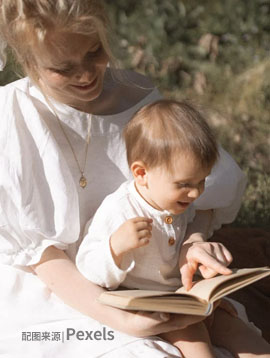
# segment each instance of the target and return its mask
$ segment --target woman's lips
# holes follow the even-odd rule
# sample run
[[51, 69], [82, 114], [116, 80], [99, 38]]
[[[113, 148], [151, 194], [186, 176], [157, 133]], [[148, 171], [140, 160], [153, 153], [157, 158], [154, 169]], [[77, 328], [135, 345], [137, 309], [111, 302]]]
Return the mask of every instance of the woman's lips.
[[97, 76], [90, 84], [82, 85], [71, 85], [71, 87], [78, 89], [82, 91], [86, 91], [90, 89], [94, 88], [97, 82]]

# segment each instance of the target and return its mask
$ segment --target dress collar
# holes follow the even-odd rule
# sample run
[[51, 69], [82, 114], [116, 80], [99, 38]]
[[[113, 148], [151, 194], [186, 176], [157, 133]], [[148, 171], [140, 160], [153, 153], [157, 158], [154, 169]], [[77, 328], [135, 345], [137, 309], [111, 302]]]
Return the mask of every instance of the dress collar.
[[[91, 114], [83, 112], [68, 105], [61, 103], [50, 97], [49, 96], [49, 100], [53, 105], [56, 110], [58, 116], [62, 123], [63, 123], [79, 135], [86, 140], [88, 133], [89, 117], [90, 119]], [[153, 91], [149, 92], [146, 96], [133, 106], [121, 112], [110, 115], [93, 115], [93, 118], [97, 118], [100, 123], [101, 120], [115, 122], [120, 123], [124, 119], [128, 118], [145, 103], [150, 102], [152, 97], [156, 99], [159, 95], [158, 90], [154, 87]], [[45, 105], [53, 115], [55, 114], [48, 104], [48, 102], [43, 94], [39, 88], [33, 84], [29, 81], [29, 94], [33, 97], [37, 99]]]
[[82, 112], [74, 108], [67, 105], [61, 103], [55, 100], [51, 97], [48, 97], [48, 101], [38, 87], [30, 83], [29, 84], [29, 92], [31, 96], [37, 99], [45, 105], [46, 107], [53, 115], [55, 118], [55, 114], [49, 103], [51, 103], [54, 108], [61, 122], [71, 129], [79, 135], [86, 141], [88, 134], [90, 114]]

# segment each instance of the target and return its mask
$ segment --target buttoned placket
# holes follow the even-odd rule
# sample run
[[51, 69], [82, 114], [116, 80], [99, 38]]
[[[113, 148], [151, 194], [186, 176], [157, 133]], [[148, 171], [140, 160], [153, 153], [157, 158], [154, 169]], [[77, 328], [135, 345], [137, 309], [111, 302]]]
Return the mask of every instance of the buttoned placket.
[[168, 234], [167, 239], [167, 243], [169, 247], [172, 246], [174, 246], [176, 242], [176, 238], [174, 226], [174, 224], [173, 226], [175, 218], [174, 216], [170, 214], [166, 214], [163, 218], [162, 216], [163, 224], [163, 225], [167, 234]]
[[183, 228], [181, 224], [179, 228], [179, 216], [174, 215], [166, 211], [161, 212], [154, 208], [149, 205], [138, 193], [135, 188], [133, 180], [130, 184], [130, 190], [135, 196], [142, 206], [147, 208], [147, 212], [148, 210], [152, 216], [154, 221], [155, 221], [157, 226], [159, 226], [159, 231], [162, 236], [161, 240], [163, 249], [167, 254], [171, 253], [176, 250], [175, 246], [176, 246], [178, 238], [180, 239], [180, 230]]
[[174, 271], [179, 259], [179, 247], [182, 237], [181, 233], [182, 229], [181, 220], [179, 215], [173, 215], [168, 212], [163, 212], [159, 218], [160, 232], [162, 233], [161, 242], [160, 253], [162, 260], [159, 272], [161, 277], [161, 281], [165, 279], [166, 280], [171, 277], [169, 280], [172, 284], [173, 281], [175, 285], [180, 285], [180, 277], [179, 279], [179, 283], [174, 282], [175, 278], [171, 281], [172, 277], [172, 272]]

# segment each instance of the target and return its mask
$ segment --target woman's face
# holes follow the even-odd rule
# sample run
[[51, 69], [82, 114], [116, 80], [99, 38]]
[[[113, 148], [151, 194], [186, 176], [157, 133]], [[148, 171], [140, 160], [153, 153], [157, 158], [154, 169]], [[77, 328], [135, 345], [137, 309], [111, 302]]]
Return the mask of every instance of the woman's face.
[[43, 90], [48, 95], [63, 103], [73, 106], [79, 109], [84, 109], [88, 103], [94, 100], [101, 94], [103, 87], [104, 74], [109, 60], [100, 40], [98, 34], [88, 37], [84, 35], [63, 33], [55, 33], [47, 36], [46, 41], [37, 53], [37, 69], [40, 84]]

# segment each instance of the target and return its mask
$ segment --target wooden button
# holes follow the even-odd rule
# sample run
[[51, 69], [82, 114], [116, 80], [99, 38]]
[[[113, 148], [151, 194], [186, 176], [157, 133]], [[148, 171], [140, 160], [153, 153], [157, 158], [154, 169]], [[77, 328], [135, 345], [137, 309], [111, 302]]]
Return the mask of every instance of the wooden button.
[[173, 220], [172, 216], [166, 216], [165, 219], [165, 223], [168, 224], [172, 224]]
[[170, 237], [168, 240], [168, 245], [171, 246], [175, 244], [175, 238], [174, 237]]

